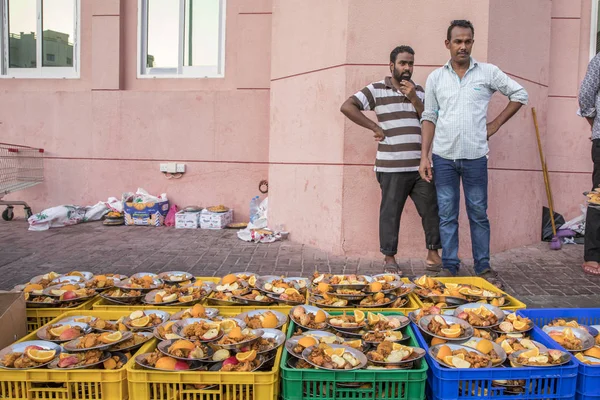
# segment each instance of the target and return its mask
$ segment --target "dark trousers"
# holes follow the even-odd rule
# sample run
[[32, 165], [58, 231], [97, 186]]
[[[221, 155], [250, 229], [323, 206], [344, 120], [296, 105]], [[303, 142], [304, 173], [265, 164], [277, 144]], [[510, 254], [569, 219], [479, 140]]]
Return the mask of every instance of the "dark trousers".
[[434, 184], [426, 182], [420, 177], [419, 172], [401, 172], [395, 173], [377, 172], [376, 175], [382, 191], [382, 198], [380, 208], [379, 233], [380, 239], [380, 250], [384, 255], [393, 256], [397, 253], [399, 231], [401, 216], [406, 200], [410, 196], [414, 203], [418, 212], [421, 217], [426, 239], [426, 248], [430, 250], [440, 249], [439, 219], [436, 193]]
[[[591, 261], [600, 262], [600, 210], [588, 206], [587, 210], [585, 231], [584, 252], [584, 261]], [[592, 143], [592, 148], [591, 152], [592, 160], [594, 165], [592, 178], [593, 184], [593, 188], [600, 186], [600, 139], [595, 139]]]

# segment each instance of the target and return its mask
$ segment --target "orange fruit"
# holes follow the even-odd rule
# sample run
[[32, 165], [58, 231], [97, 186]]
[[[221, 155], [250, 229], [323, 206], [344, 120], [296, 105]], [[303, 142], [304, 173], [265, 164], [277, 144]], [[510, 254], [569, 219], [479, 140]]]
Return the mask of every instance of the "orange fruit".
[[228, 335], [231, 339], [238, 339], [242, 338], [242, 331], [240, 327], [238, 326], [237, 326], [232, 329], [231, 330]]
[[189, 302], [194, 300], [194, 297], [191, 295], [185, 295], [187, 296], [183, 296], [178, 299], [179, 302], [184, 303]]
[[50, 328], [49, 333], [53, 336], [59, 337], [66, 329], [70, 329], [71, 327], [71, 325], [63, 325], [51, 329]]
[[99, 337], [99, 341], [100, 341], [107, 344], [116, 342], [122, 339], [122, 332], [118, 331], [113, 331], [115, 332], [106, 332], [102, 333]]
[[384, 293], [380, 292], [377, 293], [373, 296], [374, 300], [378, 301], [379, 300], [383, 299], [385, 297]]
[[116, 362], [113, 358], [110, 358], [103, 362], [103, 365], [104, 369], [109, 370], [115, 369], [117, 367], [117, 363]]
[[434, 337], [431, 342], [431, 346], [435, 346], [434, 345], [447, 343], [447, 341], [446, 340], [435, 337]]
[[248, 362], [254, 361], [257, 355], [257, 354], [256, 350], [250, 350], [250, 351], [238, 353], [236, 355], [236, 359], [241, 362], [247, 361]]
[[264, 328], [276, 328], [279, 323], [278, 319], [277, 319], [276, 315], [270, 312], [268, 312], [264, 314], [264, 318], [262, 322], [263, 329]]
[[461, 334], [461, 330], [456, 328], [446, 328], [441, 330], [441, 334], [446, 337], [451, 338], [456, 338], [460, 336]]
[[373, 292], [377, 292], [381, 291], [382, 287], [382, 285], [380, 282], [374, 281], [376, 282], [372, 282], [369, 286], [370, 291]]
[[317, 287], [317, 291], [321, 293], [325, 293], [329, 291], [329, 286], [328, 284], [324, 282], [320, 282]]
[[195, 349], [195, 346], [191, 341], [182, 339], [181, 340], [177, 340], [172, 346], [172, 350], [182, 349], [191, 350]]
[[74, 276], [83, 277], [83, 274], [81, 272], [77, 271], [73, 271], [67, 274], [69, 276]]
[[95, 276], [95, 278], [97, 281], [104, 281], [108, 278], [104, 275], [99, 275]]
[[136, 327], [145, 327], [149, 324], [150, 320], [150, 317], [148, 316], [143, 316], [143, 317], [136, 319], [132, 320], [130, 323], [131, 326]]
[[351, 347], [355, 349], [361, 349], [362, 347], [362, 340], [358, 339], [356, 340], [348, 341], [344, 342], [344, 345]]
[[365, 317], [365, 315], [363, 311], [359, 310], [354, 310], [354, 315], [356, 323], [360, 324], [364, 321]]
[[325, 354], [330, 357], [334, 355], [340, 356], [341, 357], [344, 353], [345, 352], [344, 348], [340, 347], [341, 348], [333, 348], [329, 347], [324, 350], [324, 352]]
[[191, 315], [195, 318], [201, 317], [206, 315], [204, 306], [200, 304], [196, 304], [192, 307], [191, 311]]
[[521, 320], [515, 320], [513, 323], [513, 325], [514, 329], [519, 331], [522, 330], [526, 329], [528, 325], [527, 322], [525, 322]]
[[596, 358], [600, 358], [600, 347], [596, 346], [593, 347], [583, 353], [584, 355]]
[[536, 346], [534, 349], [527, 350], [520, 354], [520, 357], [527, 358], [535, 357], [539, 356], [539, 350]]
[[367, 318], [369, 325], [373, 325], [379, 322], [380, 320], [380, 316], [371, 312], [368, 312], [367, 314]]
[[27, 357], [36, 362], [43, 363], [47, 362], [53, 359], [54, 358], [56, 354], [56, 350], [40, 350], [32, 348], [28, 348], [26, 352]]
[[285, 289], [284, 293], [288, 295], [299, 295], [300, 293], [294, 288], [288, 288], [286, 289]]
[[72, 284], [67, 284], [62, 286], [60, 290], [70, 291], [68, 290], [74, 291], [80, 288]]
[[237, 323], [233, 320], [224, 320], [219, 322], [220, 329], [227, 333], [228, 332], [229, 332], [236, 327], [237, 327]]
[[204, 284], [203, 283], [201, 280], [197, 280], [195, 281], [193, 286], [196, 287], [200, 287]]
[[141, 279], [146, 282], [148, 283], [152, 283], [153, 282], [153, 278], [151, 276], [147, 275], [146, 275], [141, 278]]
[[157, 361], [155, 365], [156, 368], [161, 369], [170, 370], [174, 370], [177, 362], [177, 360], [173, 358], [169, 357], [162, 357], [157, 360]]
[[452, 351], [449, 346], [444, 345], [442, 347], [441, 345], [436, 356], [438, 359], [445, 360], [445, 357], [452, 356]]
[[317, 323], [321, 323], [325, 321], [327, 317], [326, 318], [326, 314], [321, 310], [318, 310], [315, 317], [315, 322]]
[[314, 338], [310, 336], [303, 336], [297, 343], [305, 348], [307, 348], [318, 344], [317, 340]]
[[177, 295], [176, 293], [172, 293], [172, 294], [164, 296], [162, 299], [162, 302], [172, 302], [176, 300], [177, 299]]
[[501, 345], [502, 349], [508, 354], [506, 355], [512, 354], [514, 351], [512, 347], [507, 340], [503, 340], [500, 345]]
[[43, 286], [39, 284], [30, 284], [26, 286], [23, 291], [26, 293], [33, 292], [31, 291], [43, 290]]
[[230, 284], [236, 281], [237, 279], [237, 277], [233, 274], [229, 274], [225, 276], [222, 279], [221, 283], [225, 285], [226, 284]]
[[477, 343], [476, 349], [481, 352], [485, 354], [489, 354], [493, 349], [493, 345], [492, 344], [489, 340], [483, 339]]
[[155, 303], [159, 303], [163, 302], [163, 297], [160, 293], [156, 293], [155, 296], [154, 301]]

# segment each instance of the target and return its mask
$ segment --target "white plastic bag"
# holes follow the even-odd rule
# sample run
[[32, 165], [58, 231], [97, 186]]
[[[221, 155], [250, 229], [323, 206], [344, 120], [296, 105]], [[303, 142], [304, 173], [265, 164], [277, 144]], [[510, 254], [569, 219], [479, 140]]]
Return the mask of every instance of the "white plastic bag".
[[248, 225], [248, 229], [264, 229], [268, 227], [268, 197], [261, 202], [258, 208], [257, 213], [257, 217], [254, 222], [250, 222]]
[[44, 231], [51, 228], [68, 226], [90, 221], [96, 221], [101, 219], [110, 209], [107, 207], [105, 202], [99, 202], [95, 205], [85, 207], [73, 205], [63, 205], [50, 208], [33, 215], [28, 219], [30, 231]]
[[585, 223], [586, 219], [587, 207], [583, 205], [580, 205], [581, 215], [568, 221], [557, 229], [563, 230], [568, 229], [575, 231], [581, 235], [585, 235]]

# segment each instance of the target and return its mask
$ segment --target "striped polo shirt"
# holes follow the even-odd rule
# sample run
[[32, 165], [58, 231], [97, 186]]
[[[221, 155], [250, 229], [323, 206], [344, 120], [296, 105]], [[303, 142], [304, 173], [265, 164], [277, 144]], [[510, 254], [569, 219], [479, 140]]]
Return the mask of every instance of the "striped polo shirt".
[[[385, 137], [379, 144], [374, 169], [378, 172], [407, 172], [418, 171], [421, 157], [421, 124], [416, 110], [408, 98], [393, 86], [391, 78], [387, 76], [384, 80], [370, 84], [358, 92], [354, 96], [360, 104], [363, 111], [375, 111], [380, 128], [384, 131]], [[423, 101], [425, 96], [423, 88], [415, 83], [417, 96]]]

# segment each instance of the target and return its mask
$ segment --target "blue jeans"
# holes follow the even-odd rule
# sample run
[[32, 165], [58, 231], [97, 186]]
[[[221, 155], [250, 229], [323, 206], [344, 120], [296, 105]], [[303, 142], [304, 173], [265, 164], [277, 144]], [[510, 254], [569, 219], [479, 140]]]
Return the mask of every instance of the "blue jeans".
[[455, 275], [458, 271], [460, 263], [458, 256], [459, 239], [458, 222], [460, 199], [460, 180], [462, 180], [468, 218], [469, 218], [475, 274], [479, 275], [486, 272], [490, 269], [490, 226], [487, 214], [487, 188], [488, 184], [487, 163], [487, 157], [471, 160], [464, 159], [456, 160], [448, 160], [433, 154], [433, 164], [434, 180], [437, 193], [440, 222], [440, 233], [443, 252], [442, 256], [443, 266]]

